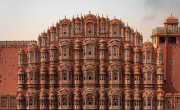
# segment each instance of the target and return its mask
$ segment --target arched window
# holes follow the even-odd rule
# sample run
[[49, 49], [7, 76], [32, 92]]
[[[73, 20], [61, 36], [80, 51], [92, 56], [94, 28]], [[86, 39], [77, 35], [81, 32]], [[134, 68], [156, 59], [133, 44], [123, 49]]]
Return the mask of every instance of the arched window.
[[109, 49], [108, 47], [109, 55], [109, 59], [112, 60], [121, 60], [122, 58], [122, 50], [121, 41], [116, 39], [112, 39], [114, 40], [110, 40], [108, 43], [108, 45]]
[[93, 73], [88, 71], [87, 74], [87, 80], [93, 80]]
[[59, 90], [58, 95], [59, 99], [58, 97], [58, 101], [59, 105], [58, 103], [58, 109], [72, 109], [71, 103], [72, 105], [71, 101], [72, 103], [71, 99], [72, 101], [72, 94], [70, 90], [69, 89], [65, 89], [63, 88]]
[[33, 66], [34, 67], [29, 67], [27, 71], [27, 83], [30, 84], [37, 84], [38, 82], [38, 68]]
[[144, 85], [145, 84], [154, 84], [154, 67], [150, 66], [145, 66], [143, 69]]
[[115, 71], [113, 74], [113, 80], [118, 80], [118, 75]]
[[152, 43], [150, 42], [146, 42], [145, 44], [144, 42], [143, 50], [143, 54], [144, 60], [143, 58], [143, 63], [153, 63], [153, 54], [154, 50], [152, 49], [154, 49]]
[[97, 65], [95, 64], [89, 63], [85, 63], [83, 66], [83, 82], [85, 83], [83, 83], [86, 87], [87, 84], [91, 84], [95, 86], [96, 86], [97, 82], [98, 84], [97, 78], [98, 80], [98, 75], [96, 74], [97, 72]]
[[121, 65], [118, 64], [118, 63], [114, 63], [112, 64], [108, 67], [109, 75], [109, 82], [110, 86], [118, 85], [122, 84], [122, 69]]
[[155, 106], [154, 105], [155, 102], [154, 97], [154, 92], [152, 91], [146, 91], [143, 93], [143, 97], [144, 109], [154, 109]]
[[148, 97], [147, 100], [147, 106], [151, 106], [151, 98]]
[[97, 41], [94, 39], [85, 39], [83, 42], [83, 47], [84, 59], [95, 59], [97, 56]]
[[85, 89], [83, 92], [83, 108], [86, 109], [97, 109], [97, 104], [98, 106], [97, 101], [98, 100], [97, 95], [96, 90], [95, 90], [91, 88], [87, 88], [89, 89]]
[[63, 95], [61, 99], [61, 104], [62, 106], [66, 106], [67, 104], [67, 96], [65, 95]]
[[65, 60], [70, 60], [71, 58], [71, 41], [67, 40], [63, 40], [59, 42], [59, 57], [60, 61]]
[[33, 98], [31, 97], [29, 97], [29, 105], [32, 106], [33, 104]]
[[90, 94], [88, 96], [87, 94], [86, 105], [93, 105], [93, 96], [94, 95]]
[[37, 109], [37, 94], [34, 92], [27, 92], [27, 96], [26, 94], [27, 98], [26, 99], [27, 101], [27, 109]]
[[114, 96], [112, 102], [113, 107], [114, 106], [118, 106], [118, 100], [117, 96]]
[[65, 47], [62, 47], [62, 53], [63, 57], [67, 57], [67, 50], [66, 52], [67, 47], [63, 46]]
[[118, 109], [122, 109], [122, 92], [118, 89], [112, 89], [108, 92], [109, 100], [109, 109], [111, 110]]
[[106, 26], [105, 22], [101, 22], [100, 25], [100, 33], [105, 33], [106, 31]]
[[63, 63], [59, 65], [58, 70], [58, 75], [59, 79], [58, 80], [60, 85], [62, 86], [66, 84], [70, 86], [71, 83], [72, 85], [72, 79], [71, 81], [72, 77], [72, 69], [71, 65], [67, 63], [68, 64], [65, 63]]
[[68, 73], [64, 72], [62, 74], [62, 80], [67, 80], [67, 74]]
[[94, 32], [93, 28], [94, 26], [92, 22], [88, 22], [86, 25], [86, 36], [88, 36], [89, 37], [95, 35], [93, 34]]
[[75, 34], [79, 34], [80, 32], [80, 23], [78, 22], [79, 23], [75, 23]]

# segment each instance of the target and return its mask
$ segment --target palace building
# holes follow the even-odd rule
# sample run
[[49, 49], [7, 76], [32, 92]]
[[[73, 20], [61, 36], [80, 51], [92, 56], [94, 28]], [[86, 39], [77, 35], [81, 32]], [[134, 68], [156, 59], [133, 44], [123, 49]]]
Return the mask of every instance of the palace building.
[[[143, 44], [143, 37], [137, 30], [135, 31], [118, 18], [111, 19], [89, 13], [83, 16], [74, 18], [74, 15], [71, 20], [65, 18], [58, 21], [55, 26], [52, 26], [38, 36], [38, 41], [0, 41], [0, 109], [7, 109], [30, 110], [34, 109], [43, 110], [87, 110], [85, 109], [94, 110], [132, 110], [165, 110], [180, 109], [180, 90], [178, 78], [178, 53], [176, 54], [175, 50], [179, 45], [179, 40], [180, 32], [178, 26], [178, 19], [171, 16], [165, 22], [165, 27], [153, 30], [153, 36], [152, 34], [153, 43], [148, 41]], [[172, 72], [172, 77], [171, 75], [167, 72]]]

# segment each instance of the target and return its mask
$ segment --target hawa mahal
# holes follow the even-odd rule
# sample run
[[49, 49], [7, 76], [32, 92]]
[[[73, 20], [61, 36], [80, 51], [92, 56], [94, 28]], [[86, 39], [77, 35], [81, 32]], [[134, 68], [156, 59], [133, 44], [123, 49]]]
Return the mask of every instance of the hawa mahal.
[[0, 41], [0, 109], [5, 110], [5, 109], [32, 110], [36, 109], [39, 110], [92, 110], [143, 110], [165, 110], [180, 109], [180, 82], [178, 73], [180, 69], [178, 68], [180, 59], [178, 53], [180, 53], [180, 29], [178, 26], [178, 19], [172, 16], [168, 17], [164, 23], [164, 27], [158, 27], [152, 30], [152, 43], [148, 41], [143, 44], [143, 37], [137, 30], [135, 31], [127, 25], [126, 26], [122, 20], [115, 18], [111, 19], [89, 13], [83, 16], [77, 17], [73, 16], [71, 20], [66, 18], [59, 20], [54, 27], [52, 26], [38, 36], [38, 41]]

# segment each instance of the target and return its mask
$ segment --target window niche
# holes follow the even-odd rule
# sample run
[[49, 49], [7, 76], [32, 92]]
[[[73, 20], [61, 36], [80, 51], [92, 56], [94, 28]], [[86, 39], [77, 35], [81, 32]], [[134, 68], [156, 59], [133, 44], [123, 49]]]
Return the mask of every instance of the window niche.
[[160, 44], [164, 44], [165, 42], [165, 37], [159, 37], [159, 42]]
[[168, 40], [168, 44], [176, 44], [176, 37], [169, 37]]

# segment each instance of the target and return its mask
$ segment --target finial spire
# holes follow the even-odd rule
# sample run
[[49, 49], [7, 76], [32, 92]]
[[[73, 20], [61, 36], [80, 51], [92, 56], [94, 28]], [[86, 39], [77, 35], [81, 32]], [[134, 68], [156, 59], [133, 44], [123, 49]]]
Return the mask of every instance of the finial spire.
[[65, 14], [65, 18], [66, 20], [66, 16]]
[[114, 19], [116, 19], [116, 16], [114, 16]]
[[82, 17], [82, 12], [81, 15]]
[[128, 23], [127, 21], [127, 25], [128, 27]]
[[78, 13], [77, 16], [78, 18]]
[[54, 26], [54, 23], [52, 23], [52, 26]]
[[171, 15], [172, 17], [172, 12]]
[[89, 14], [91, 14], [91, 11], [89, 9]]
[[102, 16], [103, 18], [103, 13]]

